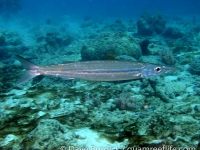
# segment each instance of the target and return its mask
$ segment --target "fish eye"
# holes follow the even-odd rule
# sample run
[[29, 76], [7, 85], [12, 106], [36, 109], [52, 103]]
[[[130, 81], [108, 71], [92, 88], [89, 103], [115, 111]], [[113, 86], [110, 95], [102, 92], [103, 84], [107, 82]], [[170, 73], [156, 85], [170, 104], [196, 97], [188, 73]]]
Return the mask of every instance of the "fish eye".
[[156, 72], [161, 72], [161, 67], [155, 67], [154, 70]]

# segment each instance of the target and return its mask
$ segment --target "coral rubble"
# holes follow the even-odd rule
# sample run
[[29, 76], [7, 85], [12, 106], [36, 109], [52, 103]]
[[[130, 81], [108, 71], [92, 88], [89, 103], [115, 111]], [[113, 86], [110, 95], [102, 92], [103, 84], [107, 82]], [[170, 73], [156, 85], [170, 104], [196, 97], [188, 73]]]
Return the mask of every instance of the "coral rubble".
[[81, 55], [83, 60], [109, 60], [109, 59], [111, 55], [115, 56], [126, 55], [131, 56], [136, 59], [139, 59], [142, 54], [141, 51], [138, 41], [132, 37], [124, 33], [120, 32], [118, 33], [104, 33], [102, 34], [97, 38], [93, 40], [91, 40], [82, 47], [81, 51]]
[[[54, 149], [69, 148], [69, 145], [86, 148], [90, 146], [104, 147], [102, 146], [112, 147], [112, 149], [125, 149], [129, 147], [158, 147], [166, 145], [171, 145], [174, 147], [191, 147], [198, 148], [200, 134], [199, 130], [200, 126], [199, 122], [200, 104], [199, 100], [200, 94], [200, 81], [199, 77], [200, 71], [200, 52], [199, 48], [200, 30], [198, 23], [194, 20], [195, 24], [190, 23], [184, 24], [185, 20], [169, 18], [165, 20], [160, 13], [151, 16], [146, 12], [141, 15], [138, 21], [132, 20], [127, 21], [122, 18], [118, 18], [107, 22], [94, 20], [90, 17], [86, 16], [83, 22], [79, 23], [67, 22], [57, 23], [51, 19], [45, 19], [44, 24], [38, 23], [32, 23], [25, 25], [25, 31], [18, 31], [0, 30], [0, 134], [0, 149]], [[59, 78], [40, 76], [22, 85], [15, 86], [16, 80], [20, 77], [22, 68], [19, 62], [14, 58], [14, 54], [19, 54], [42, 66], [53, 64], [67, 63], [69, 61], [94, 60], [124, 60], [148, 62], [160, 65], [171, 65], [177, 67], [177, 71], [169, 75], [130, 81], [104, 82], [97, 82], [77, 80], [67, 80]], [[170, 21], [171, 25], [166, 26], [166, 21]]]

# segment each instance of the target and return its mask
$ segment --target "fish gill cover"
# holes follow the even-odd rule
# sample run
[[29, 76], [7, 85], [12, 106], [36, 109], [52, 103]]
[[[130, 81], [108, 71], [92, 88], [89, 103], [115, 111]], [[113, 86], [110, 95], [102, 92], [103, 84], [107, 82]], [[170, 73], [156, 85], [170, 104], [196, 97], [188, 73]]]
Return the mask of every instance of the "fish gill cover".
[[[154, 0], [75, 0], [71, 1], [63, 0], [36, 0], [32, 1], [24, 0], [0, 0], [0, 7], [0, 112], [0, 149], [79, 149], [84, 148], [93, 149], [123, 149], [136, 147], [141, 148], [168, 148], [172, 147], [198, 149], [200, 145], [199, 119], [200, 107], [200, 87], [199, 83], [200, 49], [200, 18], [199, 1], [175, 0], [164, 1]], [[60, 78], [39, 76], [19, 86], [15, 86], [16, 81], [23, 74], [21, 65], [14, 55], [18, 54], [40, 66], [46, 66], [54, 64], [65, 64], [70, 61], [105, 60], [124, 60], [150, 63], [180, 68], [180, 70], [167, 75], [128, 81], [106, 82], [97, 82], [78, 80], [65, 80]]]

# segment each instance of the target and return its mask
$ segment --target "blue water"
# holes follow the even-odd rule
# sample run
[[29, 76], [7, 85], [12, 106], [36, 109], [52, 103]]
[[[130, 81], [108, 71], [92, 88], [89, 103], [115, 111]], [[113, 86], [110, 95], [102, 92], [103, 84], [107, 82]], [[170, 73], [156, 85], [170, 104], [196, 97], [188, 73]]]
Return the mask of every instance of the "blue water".
[[40, 18], [45, 17], [59, 18], [61, 16], [66, 14], [75, 17], [81, 17], [85, 15], [93, 17], [107, 18], [112, 17], [138, 17], [142, 11], [149, 11], [153, 13], [158, 12], [162, 14], [171, 15], [198, 15], [200, 12], [200, 2], [197, 0], [190, 1], [188, 0], [166, 0], [162, 1], [158, 0], [111, 0], [59, 0], [56, 1], [52, 0], [42, 0], [44, 1], [37, 0], [29, 1], [23, 0], [24, 8], [23, 6], [22, 14], [25, 14]]

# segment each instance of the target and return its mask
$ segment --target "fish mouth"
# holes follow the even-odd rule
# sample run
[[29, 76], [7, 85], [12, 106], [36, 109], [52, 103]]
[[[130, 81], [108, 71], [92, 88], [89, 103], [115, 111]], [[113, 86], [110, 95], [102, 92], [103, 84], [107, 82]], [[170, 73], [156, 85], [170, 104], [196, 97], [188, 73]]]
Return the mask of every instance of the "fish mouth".
[[168, 73], [173, 72], [179, 70], [179, 68], [175, 67], [163, 66], [163, 69], [165, 73]]

